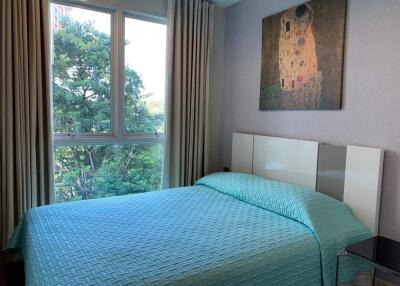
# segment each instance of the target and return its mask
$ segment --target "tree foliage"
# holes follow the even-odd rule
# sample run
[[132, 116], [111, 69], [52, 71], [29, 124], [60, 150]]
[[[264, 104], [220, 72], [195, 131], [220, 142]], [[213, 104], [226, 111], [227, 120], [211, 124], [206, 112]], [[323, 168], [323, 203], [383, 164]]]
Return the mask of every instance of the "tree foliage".
[[[111, 133], [111, 36], [96, 30], [91, 22], [82, 23], [64, 16], [61, 27], [54, 32], [53, 83], [53, 100], [54, 132], [59, 133], [74, 133], [84, 134]], [[55, 177], [57, 201], [66, 201], [95, 198], [155, 190], [159, 189], [161, 172], [162, 144], [139, 145], [128, 144], [126, 145], [100, 145], [58, 146], [55, 152]], [[163, 114], [150, 112], [145, 100], [148, 95], [144, 94], [143, 82], [137, 72], [126, 66], [125, 71], [125, 123], [127, 131], [138, 132], [155, 132], [162, 130], [163, 120]]]

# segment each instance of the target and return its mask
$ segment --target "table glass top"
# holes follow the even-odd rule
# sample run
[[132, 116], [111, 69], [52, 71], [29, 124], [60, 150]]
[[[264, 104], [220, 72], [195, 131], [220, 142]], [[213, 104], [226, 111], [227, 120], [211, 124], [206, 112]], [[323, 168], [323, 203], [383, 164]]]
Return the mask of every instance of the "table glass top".
[[369, 260], [375, 263], [400, 273], [400, 243], [390, 239], [381, 236], [377, 236], [346, 247], [346, 251], [350, 253], [354, 254]]

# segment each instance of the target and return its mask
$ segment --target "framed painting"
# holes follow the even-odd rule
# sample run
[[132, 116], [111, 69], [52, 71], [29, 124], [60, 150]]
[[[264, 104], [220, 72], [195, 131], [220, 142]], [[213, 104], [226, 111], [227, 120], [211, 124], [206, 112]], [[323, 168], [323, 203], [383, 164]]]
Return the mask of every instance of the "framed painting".
[[262, 54], [260, 99], [259, 106], [260, 110], [314, 110], [341, 109], [341, 102], [343, 67], [343, 58], [345, 31], [346, 10], [347, 0], [313, 0], [271, 16], [264, 18], [262, 22]]

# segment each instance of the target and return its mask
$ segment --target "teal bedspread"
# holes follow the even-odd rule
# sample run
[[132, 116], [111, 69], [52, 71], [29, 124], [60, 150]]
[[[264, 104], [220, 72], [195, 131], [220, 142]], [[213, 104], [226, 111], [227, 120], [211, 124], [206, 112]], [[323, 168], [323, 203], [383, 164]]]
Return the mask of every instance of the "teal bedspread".
[[[348, 244], [370, 236], [368, 228], [356, 220], [347, 206], [329, 197], [294, 186], [244, 174], [232, 173], [217, 173], [202, 178], [192, 187], [173, 189], [156, 192], [53, 205], [33, 209], [28, 212], [10, 242], [10, 248], [22, 248], [25, 262], [26, 285], [247, 285], [290, 285], [303, 286], [333, 285], [336, 263], [336, 254]], [[348, 280], [356, 270], [356, 265], [347, 265], [343, 277]]]

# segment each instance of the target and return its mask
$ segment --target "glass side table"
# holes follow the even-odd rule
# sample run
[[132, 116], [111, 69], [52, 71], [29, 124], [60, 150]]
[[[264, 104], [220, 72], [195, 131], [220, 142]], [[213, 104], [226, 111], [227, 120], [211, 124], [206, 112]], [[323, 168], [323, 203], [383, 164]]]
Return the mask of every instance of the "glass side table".
[[337, 255], [336, 280], [336, 285], [339, 285], [339, 269], [340, 257], [343, 256], [354, 255], [362, 258], [372, 262], [374, 268], [373, 281], [373, 285], [375, 285], [375, 275], [376, 269], [383, 271], [391, 275], [396, 277], [400, 277], [400, 242], [395, 241], [381, 236], [376, 236], [371, 238], [349, 246], [345, 248], [344, 252]]

